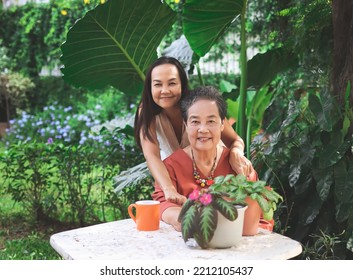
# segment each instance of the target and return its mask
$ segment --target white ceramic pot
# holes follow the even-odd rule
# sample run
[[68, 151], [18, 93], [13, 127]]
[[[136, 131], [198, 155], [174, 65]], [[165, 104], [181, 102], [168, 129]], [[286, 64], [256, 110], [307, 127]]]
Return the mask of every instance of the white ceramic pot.
[[241, 240], [243, 231], [244, 219], [244, 215], [245, 211], [249, 206], [238, 206], [238, 218], [234, 221], [230, 221], [223, 216], [223, 215], [218, 212], [218, 222], [217, 227], [214, 233], [214, 235], [209, 244], [209, 248], [228, 248], [237, 245]]

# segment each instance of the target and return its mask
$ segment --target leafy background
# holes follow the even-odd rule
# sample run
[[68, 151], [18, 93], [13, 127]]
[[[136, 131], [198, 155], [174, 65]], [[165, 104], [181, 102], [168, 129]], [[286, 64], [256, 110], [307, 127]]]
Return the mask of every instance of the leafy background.
[[[44, 224], [74, 226], [121, 218], [126, 214], [124, 205], [138, 196], [149, 197], [151, 189], [148, 178], [132, 188], [124, 189], [125, 194], [115, 195], [113, 177], [143, 160], [132, 139], [123, 129], [105, 130], [98, 136], [91, 132], [91, 127], [132, 115], [139, 98], [138, 93], [146, 66], [176, 39], [185, 34], [194, 52], [189, 75], [191, 88], [201, 84], [217, 85], [223, 91], [229, 105], [230, 118], [245, 124], [248, 154], [261, 177], [284, 196], [284, 202], [275, 213], [276, 231], [301, 241], [305, 252], [298, 258], [313, 259], [352, 259], [352, 236], [352, 113], [350, 84], [345, 85], [346, 92], [333, 92], [331, 82], [334, 54], [333, 2], [321, 0], [313, 1], [217, 1], [217, 7], [226, 12], [226, 17], [219, 17], [214, 12], [214, 1], [152, 1], [130, 1], [123, 9], [135, 9], [142, 21], [145, 10], [139, 9], [139, 4], [147, 11], [155, 7], [153, 20], [142, 26], [117, 24], [118, 14], [128, 21], [132, 14], [122, 13], [122, 1], [62, 1], [37, 5], [32, 3], [0, 11], [0, 47], [1, 93], [5, 92], [13, 96], [18, 92], [22, 95], [21, 103], [10, 103], [11, 128], [2, 139], [0, 164], [12, 158], [23, 157], [22, 164], [8, 165], [8, 170], [1, 168], [1, 208], [2, 212], [0, 238], [3, 258], [25, 258], [29, 254], [10, 253], [10, 248], [20, 248], [5, 242], [20, 231], [15, 223], [24, 224], [23, 216], [29, 217], [27, 230], [35, 230]], [[242, 77], [239, 73], [202, 73], [202, 61], [219, 61], [227, 51], [238, 55], [245, 46], [237, 39], [229, 42], [228, 34], [240, 34], [246, 30], [246, 48], [258, 50], [257, 54], [242, 61], [247, 67], [245, 104], [240, 104]], [[106, 51], [101, 58], [112, 57], [125, 50], [121, 64], [111, 63], [119, 69], [109, 71], [116, 75], [114, 80], [102, 71], [85, 79], [91, 63], [99, 61], [89, 49], [106, 46], [102, 42], [114, 45], [113, 51]], [[61, 156], [75, 152], [81, 162], [69, 157], [65, 158], [74, 167], [59, 176], [51, 166], [55, 166], [59, 149], [64, 149]], [[71, 177], [75, 177], [80, 184], [60, 189], [60, 193], [48, 193], [38, 178], [51, 184], [50, 191]], [[74, 215], [65, 212], [65, 207], [72, 202], [80, 187], [87, 194]], [[118, 27], [127, 26], [131, 34], [140, 34], [127, 40], [113, 36], [112, 26]], [[144, 38], [157, 38], [151, 42], [141, 41], [141, 46], [151, 46], [143, 57], [128, 42], [139, 42]], [[99, 34], [108, 40], [96, 40], [100, 45], [86, 43], [75, 49], [75, 42], [93, 38]], [[58, 68], [63, 68], [64, 77], [43, 76], [43, 69], [50, 74], [56, 73]], [[148, 28], [157, 22], [163, 27], [150, 36]], [[42, 195], [35, 201], [27, 201], [28, 191]], [[195, 16], [192, 9], [201, 6], [207, 16], [203, 17], [201, 12]], [[100, 89], [88, 89], [90, 82], [97, 79]], [[10, 77], [12, 83], [27, 87], [3, 87]], [[245, 108], [245, 120], [238, 120], [239, 108]], [[87, 168], [87, 163], [99, 155], [104, 157]], [[206, 25], [214, 25], [215, 29], [202, 29], [201, 20]], [[46, 258], [42, 253], [36, 253], [30, 258]], [[5, 120], [2, 102], [0, 121]], [[100, 151], [108, 152], [92, 157], [92, 153]], [[31, 160], [44, 165], [30, 166]], [[114, 8], [121, 14], [108, 13]], [[193, 35], [194, 28], [203, 31]], [[196, 43], [209, 42], [206, 47]], [[235, 19], [231, 19], [229, 11], [233, 12]], [[46, 153], [35, 153], [43, 148]], [[55, 141], [49, 145], [49, 137]], [[97, 29], [100, 24], [106, 29]], [[126, 68], [128, 72], [118, 72]]]

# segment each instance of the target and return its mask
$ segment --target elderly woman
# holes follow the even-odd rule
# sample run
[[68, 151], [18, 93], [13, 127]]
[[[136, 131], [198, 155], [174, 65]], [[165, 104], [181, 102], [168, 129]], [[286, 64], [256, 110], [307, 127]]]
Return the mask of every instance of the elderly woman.
[[[221, 175], [236, 174], [229, 162], [230, 150], [220, 143], [221, 135], [224, 128], [224, 121], [226, 117], [227, 109], [226, 104], [221, 95], [214, 87], [199, 87], [191, 92], [188, 96], [184, 97], [181, 102], [182, 117], [186, 125], [186, 130], [190, 145], [184, 148], [176, 151], [164, 160], [165, 165], [172, 180], [174, 186], [177, 192], [187, 197], [194, 189], [207, 187], [212, 184], [214, 178]], [[164, 193], [158, 183], [155, 183], [155, 190], [152, 196], [154, 200], [160, 201], [161, 205], [161, 219], [165, 222], [173, 226], [176, 230], [181, 231], [181, 226], [178, 221], [178, 217], [182, 207], [165, 199]], [[247, 179], [253, 180], [257, 180], [257, 174], [253, 168]], [[248, 219], [245, 212], [245, 220]], [[245, 229], [244, 235], [248, 235]]]

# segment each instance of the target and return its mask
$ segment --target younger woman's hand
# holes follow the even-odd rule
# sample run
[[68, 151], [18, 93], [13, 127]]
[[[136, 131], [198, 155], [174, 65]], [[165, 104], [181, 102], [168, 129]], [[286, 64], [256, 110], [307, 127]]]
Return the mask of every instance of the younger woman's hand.
[[237, 172], [237, 174], [241, 174], [246, 176], [247, 177], [252, 173], [254, 169], [251, 162], [245, 157], [242, 151], [241, 151], [237, 148], [233, 148], [230, 152], [230, 163], [232, 167], [233, 170]]

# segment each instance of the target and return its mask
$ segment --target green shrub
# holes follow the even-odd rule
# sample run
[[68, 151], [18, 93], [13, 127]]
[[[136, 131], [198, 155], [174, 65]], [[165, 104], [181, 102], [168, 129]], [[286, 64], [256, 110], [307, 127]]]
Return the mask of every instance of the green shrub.
[[[0, 156], [2, 167], [3, 186], [6, 193], [10, 194], [15, 201], [23, 204], [30, 215], [35, 221], [61, 220], [80, 223], [80, 225], [93, 223], [108, 219], [104, 213], [105, 209], [115, 207], [114, 203], [120, 200], [113, 196], [113, 176], [119, 173], [120, 165], [112, 164], [118, 160], [127, 161], [114, 151], [114, 145], [107, 146], [103, 149], [97, 149], [89, 145], [66, 145], [54, 142], [44, 143], [33, 141], [28, 143], [22, 142], [10, 145]], [[110, 216], [110, 219], [119, 219], [119, 216]], [[136, 156], [131, 158], [136, 161]]]
[[108, 121], [120, 117], [128, 115], [134, 108], [138, 101], [137, 102], [138, 97], [129, 96], [112, 87], [108, 87], [103, 91], [99, 90], [86, 92], [84, 96], [86, 97], [85, 103], [79, 102], [71, 105], [77, 108], [77, 112], [83, 114], [90, 110], [97, 112], [97, 118], [101, 121]]
[[[107, 164], [106, 156], [110, 156], [94, 149], [87, 145], [83, 146], [65, 146], [61, 144], [54, 145], [53, 156], [57, 161], [56, 166], [58, 170], [57, 176], [60, 183], [58, 187], [60, 194], [60, 202], [63, 211], [71, 221], [77, 221], [81, 225], [89, 224], [100, 221], [96, 210], [104, 212], [105, 207], [113, 206], [106, 203], [105, 197], [111, 190], [113, 174], [117, 173], [119, 168]], [[65, 209], [70, 209], [70, 211], [65, 211]]]
[[54, 186], [57, 184], [55, 161], [51, 156], [51, 151], [49, 146], [45, 144], [34, 142], [25, 144], [21, 142], [13, 145], [2, 154], [0, 154], [0, 159], [3, 164], [2, 169], [2, 175], [6, 188], [6, 192], [9, 193], [16, 202], [21, 202], [25, 208], [35, 220], [44, 220], [53, 215], [56, 209], [55, 205], [56, 195]]
[[29, 107], [28, 97], [27, 97], [26, 93], [35, 86], [33, 82], [27, 77], [19, 73], [13, 72], [15, 73], [8, 73], [4, 74], [0, 73], [0, 111], [1, 109], [0, 117], [0, 121], [7, 122], [20, 111], [28, 109]]
[[85, 115], [72, 113], [72, 106], [64, 107], [60, 105], [51, 105], [43, 108], [43, 111], [38, 113], [35, 115], [31, 115], [23, 111], [18, 118], [10, 121], [10, 128], [7, 132], [3, 140], [8, 143], [15, 143], [19, 141], [36, 141], [46, 143], [50, 137], [55, 142], [57, 141], [69, 144], [83, 144], [87, 141], [92, 141], [102, 142], [101, 137], [90, 134], [90, 129], [91, 127], [100, 123], [100, 121], [96, 119], [97, 113], [91, 110], [87, 111]]

